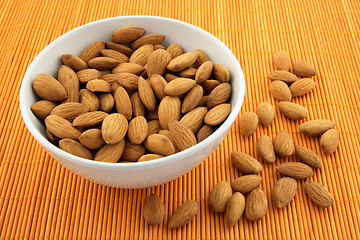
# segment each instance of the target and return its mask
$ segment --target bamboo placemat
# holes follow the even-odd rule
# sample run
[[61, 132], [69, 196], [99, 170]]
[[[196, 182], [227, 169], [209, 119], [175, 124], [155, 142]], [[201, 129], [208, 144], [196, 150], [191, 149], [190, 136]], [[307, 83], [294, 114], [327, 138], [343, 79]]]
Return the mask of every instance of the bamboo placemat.
[[[68, 239], [72, 238], [87, 239], [316, 239], [360, 239], [360, 169], [359, 145], [360, 96], [360, 2], [356, 0], [331, 1], [327, 0], [261, 1], [206, 0], [200, 1], [137, 1], [133, 0], [79, 1], [58, 0], [48, 1], [2, 0], [0, 4], [0, 171], [0, 239]], [[164, 185], [142, 190], [128, 190], [105, 187], [85, 180], [68, 171], [51, 158], [29, 133], [21, 118], [18, 99], [21, 80], [27, 68], [36, 55], [53, 40], [62, 34], [85, 23], [108, 17], [134, 14], [157, 15], [181, 20], [199, 26], [219, 38], [234, 52], [243, 68], [246, 79], [246, 96], [241, 112], [255, 111], [257, 104], [263, 101], [275, 103], [268, 90], [269, 81], [266, 75], [272, 70], [271, 55], [282, 48], [289, 53], [293, 61], [301, 59], [311, 63], [317, 68], [316, 87], [310, 94], [293, 100], [308, 108], [310, 113], [308, 119], [326, 118], [336, 121], [340, 136], [340, 146], [334, 154], [326, 155], [320, 150], [318, 138], [306, 137], [299, 132], [298, 122], [288, 120], [278, 113], [274, 123], [268, 128], [260, 126], [252, 136], [245, 138], [240, 135], [238, 119], [224, 141], [206, 161], [185, 176]], [[254, 148], [257, 139], [264, 133], [273, 137], [284, 128], [293, 136], [295, 144], [309, 147], [322, 157], [324, 168], [316, 171], [312, 179], [325, 185], [334, 197], [334, 204], [326, 209], [318, 208], [306, 197], [301, 180], [295, 200], [279, 211], [272, 203], [271, 192], [278, 176], [274, 167], [281, 162], [295, 160], [295, 158], [280, 159], [274, 164], [267, 164], [261, 173], [263, 180], [261, 187], [266, 193], [269, 201], [269, 208], [265, 217], [259, 222], [250, 222], [243, 219], [233, 228], [227, 228], [223, 214], [216, 214], [209, 210], [207, 200], [209, 192], [219, 180], [231, 181], [239, 175], [227, 158], [232, 150], [242, 151], [258, 157]], [[166, 224], [169, 217], [180, 204], [189, 199], [194, 199], [200, 203], [200, 210], [193, 222], [178, 230], [168, 230]], [[143, 221], [142, 212], [145, 199], [151, 192], [155, 192], [163, 199], [166, 209], [165, 222], [158, 226], [150, 227]]]

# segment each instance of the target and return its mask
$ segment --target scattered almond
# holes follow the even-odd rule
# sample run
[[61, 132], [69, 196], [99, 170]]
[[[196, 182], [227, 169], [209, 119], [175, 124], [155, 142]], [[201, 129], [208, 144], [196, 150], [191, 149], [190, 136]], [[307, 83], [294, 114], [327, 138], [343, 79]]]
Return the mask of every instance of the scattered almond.
[[316, 75], [316, 72], [314, 67], [310, 64], [304, 61], [299, 60], [293, 63], [293, 70], [294, 74], [303, 78], [314, 76]]
[[259, 161], [249, 155], [246, 154], [241, 152], [232, 152], [231, 155], [231, 160], [234, 165], [239, 171], [244, 173], [247, 174], [256, 174], [262, 171], [263, 168]]
[[304, 134], [312, 136], [320, 135], [327, 131], [328, 130], [334, 128], [336, 125], [336, 123], [330, 120], [320, 119], [316, 119], [318, 120], [313, 120], [302, 123], [299, 127], [300, 132], [301, 132]]
[[322, 168], [322, 163], [320, 158], [316, 153], [309, 149], [305, 147], [301, 146], [296, 146], [296, 149], [295, 147], [297, 157], [304, 163], [312, 167], [317, 168]]
[[296, 195], [297, 187], [297, 182], [294, 178], [284, 177], [280, 179], [275, 183], [272, 195], [274, 203], [277, 208], [282, 208], [289, 204], [295, 196]]
[[265, 194], [261, 189], [257, 188], [253, 190], [247, 195], [245, 205], [245, 217], [250, 221], [257, 221], [263, 218], [265, 215], [267, 211], [268, 206], [268, 202]]
[[281, 81], [277, 80], [275, 81], [274, 81], [270, 84], [269, 89], [274, 98], [279, 101], [286, 101], [290, 102], [292, 97], [291, 92], [287, 84]]
[[282, 81], [286, 83], [287, 84], [291, 84], [297, 81], [298, 81], [298, 77], [295, 75], [287, 71], [283, 70], [277, 70], [270, 72], [269, 77], [269, 79], [272, 81]]
[[339, 143], [339, 132], [335, 129], [330, 129], [323, 133], [323, 134], [320, 139], [320, 144], [321, 148], [325, 153], [330, 154], [331, 154], [336, 151], [336, 149]]
[[181, 205], [170, 218], [168, 223], [168, 227], [171, 228], [178, 228], [186, 224], [192, 220], [197, 213], [199, 208], [199, 204], [195, 201], [193, 200], [189, 200]]
[[152, 194], [146, 199], [143, 212], [145, 221], [149, 224], [152, 225], [160, 224], [162, 221], [165, 215], [165, 207], [160, 197], [154, 194]]
[[309, 112], [306, 108], [298, 104], [290, 102], [279, 102], [277, 105], [280, 111], [288, 118], [292, 120], [300, 120], [305, 118], [308, 116]]
[[232, 189], [237, 192], [241, 192], [243, 194], [247, 193], [251, 191], [260, 185], [261, 181], [262, 181], [262, 177], [257, 175], [245, 175], [243, 176], [238, 178], [232, 181], [231, 184]]
[[241, 115], [240, 122], [240, 126], [241, 132], [243, 135], [243, 136], [247, 137], [253, 134], [257, 127], [259, 119], [256, 113], [252, 112], [245, 112], [245, 113]]
[[273, 121], [275, 117], [276, 113], [275, 107], [270, 104], [271, 103], [265, 102], [261, 102], [263, 103], [258, 104], [256, 111], [257, 114], [259, 119], [260, 123], [266, 127], [270, 125]]
[[280, 165], [276, 167], [276, 170], [283, 175], [298, 179], [308, 178], [312, 176], [313, 175], [313, 171], [312, 168], [305, 164], [297, 162], [289, 162], [281, 164]]
[[290, 86], [290, 90], [292, 95], [292, 97], [296, 97], [304, 95], [308, 93], [315, 87], [315, 81], [309, 78], [302, 78], [294, 83]]
[[282, 157], [288, 157], [290, 156], [294, 153], [295, 149], [294, 142], [292, 138], [288, 132], [284, 130], [283, 130], [275, 136], [274, 143], [274, 148], [276, 153]]
[[211, 209], [215, 212], [225, 212], [226, 210], [227, 204], [232, 195], [232, 189], [229, 183], [225, 181], [219, 181], [214, 187], [211, 191], [209, 197], [209, 205]]
[[310, 199], [317, 205], [321, 207], [328, 207], [333, 204], [333, 198], [329, 191], [322, 185], [316, 182], [312, 181], [307, 181], [305, 184], [305, 190]]
[[264, 161], [268, 163], [272, 163], [275, 162], [276, 158], [274, 147], [272, 139], [268, 136], [266, 135], [262, 135], [257, 142], [257, 151], [259, 155]]
[[291, 62], [290, 57], [288, 53], [282, 50], [277, 52], [273, 55], [273, 61], [275, 68], [275, 69], [289, 71], [290, 69]]
[[227, 225], [230, 227], [234, 226], [240, 219], [244, 211], [245, 207], [245, 197], [240, 193], [239, 192], [235, 192], [231, 197], [228, 202], [226, 212], [226, 217]]

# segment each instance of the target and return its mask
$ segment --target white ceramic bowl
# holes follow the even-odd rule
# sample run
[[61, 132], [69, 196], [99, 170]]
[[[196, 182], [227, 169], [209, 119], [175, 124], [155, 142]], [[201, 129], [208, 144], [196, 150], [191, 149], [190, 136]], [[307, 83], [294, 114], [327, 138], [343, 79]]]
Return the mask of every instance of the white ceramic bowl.
[[[151, 16], [124, 16], [105, 19], [89, 23], [72, 30], [56, 39], [40, 52], [30, 65], [24, 76], [20, 91], [20, 108], [25, 123], [32, 135], [46, 150], [52, 157], [69, 170], [91, 181], [112, 187], [127, 188], [141, 188], [155, 186], [168, 182], [181, 176], [193, 169], [209, 156], [221, 142], [229, 131], [239, 112], [244, 99], [245, 87], [243, 72], [236, 58], [226, 45], [209, 33], [191, 24], [167, 18]], [[61, 150], [46, 139], [44, 123], [31, 112], [30, 107], [37, 99], [32, 87], [32, 80], [39, 73], [47, 73], [55, 77], [61, 64], [60, 58], [62, 54], [71, 53], [79, 56], [86, 47], [97, 40], [110, 41], [112, 32], [121, 27], [131, 25], [146, 28], [147, 33], [157, 33], [166, 35], [166, 40], [162, 43], [166, 46], [173, 42], [180, 44], [186, 52], [200, 48], [207, 54], [213, 63], [221, 63], [228, 69], [231, 75], [232, 92], [230, 101], [232, 106], [231, 113], [224, 123], [208, 138], [194, 146], [182, 152], [153, 161], [134, 163], [109, 163], [93, 161], [78, 157]]]

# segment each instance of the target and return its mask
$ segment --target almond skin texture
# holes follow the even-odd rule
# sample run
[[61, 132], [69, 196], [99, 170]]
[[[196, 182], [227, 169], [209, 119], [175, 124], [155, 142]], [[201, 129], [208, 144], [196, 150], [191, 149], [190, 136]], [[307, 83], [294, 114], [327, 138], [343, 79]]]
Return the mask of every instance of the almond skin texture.
[[124, 26], [126, 27], [122, 27], [114, 31], [112, 35], [112, 41], [116, 43], [123, 43], [121, 44], [129, 43], [141, 37], [145, 34], [146, 30], [143, 28], [138, 27], [134, 26]]
[[158, 100], [159, 98], [160, 102], [166, 95], [165, 90], [164, 92], [165, 85], [166, 87], [167, 82], [161, 75], [157, 74], [153, 74], [150, 79], [150, 83], [153, 90]]
[[124, 150], [120, 160], [125, 161], [134, 162], [138, 161], [139, 158], [145, 154], [147, 150], [146, 149], [143, 144], [134, 144], [128, 141], [126, 141]]
[[131, 73], [119, 73], [115, 75], [118, 79], [117, 81], [120, 85], [121, 86], [128, 90], [138, 91], [138, 86], [139, 76], [136, 75]]
[[78, 116], [89, 111], [89, 108], [84, 105], [80, 103], [72, 102], [66, 102], [68, 103], [64, 103], [57, 106], [52, 110], [50, 114], [60, 116], [69, 121], [72, 121]]
[[142, 66], [145, 66], [148, 61], [149, 56], [153, 53], [154, 49], [153, 45], [148, 44], [143, 46], [142, 46], [134, 52], [131, 56], [129, 60], [130, 63], [134, 63], [138, 64]]
[[297, 187], [297, 182], [294, 178], [284, 177], [280, 179], [275, 183], [272, 195], [274, 203], [277, 208], [282, 208], [289, 204], [295, 196], [296, 195]]
[[268, 76], [271, 81], [277, 81], [275, 80], [286, 82], [284, 83], [290, 84], [295, 83], [293, 82], [298, 81], [298, 77], [295, 75], [287, 71], [281, 70], [276, 70], [271, 72], [270, 72], [269, 76]]
[[126, 62], [127, 63], [121, 63], [111, 70], [113, 74], [120, 73], [124, 73], [122, 72], [128, 73], [132, 73], [137, 75], [144, 71], [145, 70], [144, 67], [138, 64], [134, 63], [130, 63]]
[[144, 206], [143, 215], [144, 213], [144, 219], [148, 224], [152, 225], [159, 224], [162, 222], [165, 215], [165, 207], [160, 197], [154, 194], [151, 194], [146, 200]]
[[189, 200], [181, 205], [170, 218], [168, 223], [168, 227], [171, 228], [178, 228], [186, 224], [192, 220], [197, 213], [199, 208], [199, 204], [195, 201], [193, 200]]
[[214, 187], [211, 191], [209, 197], [209, 205], [211, 209], [215, 212], [225, 212], [227, 204], [232, 195], [232, 189], [229, 183], [225, 181], [219, 181]]
[[155, 45], [159, 44], [164, 41], [166, 36], [159, 34], [150, 34], [143, 36], [134, 41], [131, 45], [132, 49], [136, 50], [137, 49], [142, 46], [148, 44]]
[[86, 87], [89, 91], [94, 92], [111, 92], [111, 88], [110, 84], [106, 81], [98, 79], [93, 79], [95, 80], [89, 80], [91, 81], [87, 82]]
[[56, 103], [46, 100], [42, 100], [34, 103], [30, 108], [33, 113], [37, 116], [43, 119], [45, 119], [50, 113], [57, 105]]
[[124, 45], [112, 42], [106, 42], [106, 47], [110, 49], [112, 49], [124, 54], [129, 57], [130, 57], [133, 52], [134, 51], [130, 48]]
[[316, 182], [311, 181], [307, 181], [305, 184], [305, 190], [310, 199], [317, 205], [321, 207], [328, 207], [333, 204], [333, 198], [329, 191], [322, 185]]
[[141, 77], [140, 76], [138, 85], [139, 95], [140, 97], [142, 102], [146, 108], [150, 111], [155, 111], [156, 107], [156, 99], [150, 83]]
[[105, 50], [101, 50], [101, 54], [105, 57], [108, 57], [116, 60], [120, 63], [127, 63], [129, 62], [129, 58], [126, 55], [119, 52], [115, 50], [109, 49], [103, 49]]
[[144, 143], [146, 148], [151, 152], [157, 154], [163, 155], [165, 156], [170, 155], [175, 153], [175, 149], [172, 143], [166, 136], [159, 134], [151, 134], [151, 135], [147, 137]]
[[194, 65], [194, 67], [198, 68], [204, 63], [207, 61], [209, 61], [209, 59], [205, 52], [200, 49], [197, 49], [193, 52], [196, 52], [198, 54], [198, 58], [197, 59], [193, 65]]
[[220, 86], [220, 82], [218, 80], [210, 79], [208, 80], [206, 80], [203, 84], [202, 82], [202, 87], [203, 87], [206, 93], [206, 94], [210, 94], [214, 88], [216, 88], [219, 84]]
[[158, 114], [159, 120], [162, 128], [167, 130], [169, 122], [171, 119], [176, 120], [180, 120], [181, 114], [181, 109], [180, 111], [181, 106], [181, 103], [179, 99], [180, 98], [167, 96], [166, 97], [162, 99], [159, 105]]
[[263, 168], [259, 161], [249, 155], [246, 154], [241, 152], [232, 152], [231, 155], [231, 160], [234, 165], [239, 171], [244, 173], [247, 174], [256, 174], [262, 171]]
[[166, 50], [167, 51], [170, 53], [171, 57], [171, 59], [173, 59], [183, 54], [183, 50], [181, 46], [175, 43], [171, 43], [173, 44], [170, 44]]
[[99, 108], [99, 100], [96, 94], [93, 93], [86, 89], [81, 89], [79, 93], [80, 101], [80, 103], [86, 106], [91, 111], [97, 111]]
[[277, 80], [275, 81], [274, 81], [270, 84], [269, 89], [273, 97], [280, 102], [281, 101], [285, 101], [290, 102], [292, 97], [291, 92], [287, 84], [281, 81]]
[[77, 140], [81, 134], [81, 133], [77, 128], [73, 127], [71, 123], [65, 119], [59, 116], [55, 115], [49, 115], [49, 116], [45, 118], [45, 124], [48, 130], [57, 137], [62, 138], [66, 138], [70, 139]]
[[260, 123], [266, 127], [270, 125], [273, 121], [275, 117], [276, 113], [275, 107], [270, 104], [271, 103], [265, 102], [261, 102], [263, 103], [258, 104], [256, 111], [257, 114], [259, 118]]
[[214, 64], [213, 67], [213, 73], [215, 77], [215, 79], [219, 81], [221, 83], [225, 83], [229, 82], [230, 78], [230, 74], [226, 67], [221, 64]]
[[111, 93], [98, 93], [99, 105], [99, 109], [100, 111], [109, 112], [113, 109], [115, 102], [113, 97]]
[[304, 95], [310, 92], [315, 86], [315, 81], [309, 78], [304, 78], [297, 81], [290, 86], [290, 90], [292, 95], [292, 97], [296, 97]]
[[79, 81], [76, 74], [75, 73], [71, 68], [65, 65], [62, 65], [59, 70], [58, 73], [58, 78], [59, 82], [63, 85], [67, 93], [68, 96], [69, 97], [62, 102], [79, 102]]
[[104, 140], [107, 144], [115, 144], [121, 141], [125, 136], [128, 130], [128, 122], [127, 120], [122, 114], [118, 113], [114, 113], [105, 117], [102, 124], [102, 136]]
[[274, 143], [274, 148], [276, 153], [282, 157], [287, 157], [291, 156], [294, 153], [295, 149], [294, 142], [292, 138], [288, 132], [283, 130], [275, 136]]
[[103, 120], [110, 114], [100, 111], [94, 111], [92, 112], [87, 112], [80, 115], [76, 117], [73, 121], [73, 126], [83, 128], [87, 128], [95, 126], [103, 122]]
[[80, 135], [79, 140], [82, 145], [89, 149], [97, 149], [104, 145], [105, 142], [104, 141], [102, 137], [101, 130], [99, 129], [90, 129], [85, 131]]
[[262, 135], [257, 142], [257, 151], [259, 155], [264, 161], [268, 163], [272, 163], [275, 162], [276, 158], [274, 147], [272, 139], [268, 136], [266, 135]]
[[174, 120], [170, 120], [168, 127], [170, 132], [173, 137], [173, 141], [175, 142], [175, 146], [181, 151], [182, 151], [193, 146], [197, 144], [197, 141], [194, 134], [189, 127], [188, 127], [184, 124], [178, 121]]
[[251, 191], [260, 185], [261, 181], [262, 181], [262, 177], [257, 175], [246, 175], [241, 177], [240, 177], [231, 182], [231, 186], [233, 190], [237, 192], [241, 192], [243, 194], [247, 193]]
[[253, 134], [257, 127], [259, 119], [256, 113], [252, 112], [246, 112], [241, 116], [240, 121], [240, 126], [241, 132], [243, 136], [247, 137]]
[[213, 127], [207, 125], [203, 125], [198, 132], [196, 136], [198, 142], [201, 142], [202, 141], [211, 135], [214, 131]]
[[199, 85], [197, 85], [191, 89], [186, 95], [183, 101], [182, 106], [182, 113], [185, 113], [190, 111], [194, 109], [199, 103], [203, 95], [203, 88]]
[[151, 120], [153, 121], [149, 121], [148, 124], [148, 132], [147, 136], [152, 135], [150, 134], [155, 134], [159, 133], [160, 129], [161, 131], [161, 126], [159, 120]]
[[302, 179], [311, 177], [313, 174], [313, 172], [312, 168], [305, 164], [297, 162], [289, 162], [281, 164], [275, 168], [277, 169], [276, 170], [282, 174], [296, 179]]
[[164, 89], [165, 93], [170, 96], [177, 96], [187, 92], [191, 89], [196, 85], [196, 81], [193, 80], [188, 78], [176, 78], [167, 84]]
[[240, 219], [244, 211], [245, 207], [245, 197], [240, 193], [239, 192], [235, 192], [231, 197], [228, 202], [226, 212], [226, 217], [227, 225], [230, 227], [234, 226]]
[[161, 49], [157, 49], [159, 50], [156, 50], [150, 54], [147, 63], [147, 69], [146, 67], [148, 77], [150, 77], [154, 74], [158, 74], [161, 75], [166, 71], [166, 67], [170, 61], [171, 60], [171, 56], [170, 53], [165, 50]]
[[168, 65], [167, 64], [167, 69], [174, 72], [179, 72], [190, 66], [196, 61], [198, 57], [198, 53], [196, 52], [189, 52], [178, 56], [170, 61]]
[[195, 79], [198, 84], [202, 84], [204, 81], [208, 80], [211, 74], [213, 69], [213, 65], [211, 61], [206, 61], [200, 66], [196, 72]]
[[95, 58], [95, 57], [99, 57], [101, 54], [101, 49], [102, 51], [105, 47], [105, 42], [101, 41], [97, 41], [92, 44], [87, 48], [85, 50], [80, 57], [84, 62], [88, 63], [89, 60]]
[[86, 84], [88, 81], [96, 79], [100, 79], [101, 78], [101, 74], [98, 70], [94, 69], [86, 69], [76, 72], [77, 77], [80, 82]]
[[72, 70], [76, 72], [82, 70], [89, 68], [88, 67], [88, 65], [80, 58], [72, 54], [63, 54], [61, 57], [61, 59], [64, 65], [66, 65], [72, 69]]
[[291, 62], [290, 57], [288, 53], [282, 50], [277, 52], [273, 55], [273, 61], [275, 69], [280, 70], [282, 70], [289, 71], [290, 69]]
[[53, 134], [46, 128], [46, 135], [49, 141], [53, 143], [54, 144], [58, 144], [58, 143], [60, 139]]
[[180, 122], [188, 127], [192, 130], [194, 134], [198, 132], [198, 131], [203, 125], [203, 121], [207, 112], [207, 108], [205, 107], [198, 107], [184, 115], [180, 121]]
[[231, 88], [230, 84], [226, 83], [222, 83], [213, 89], [209, 95], [209, 97], [207, 103], [207, 107], [210, 108], [214, 107], [227, 101], [230, 96], [231, 92]]
[[92, 155], [89, 150], [78, 142], [74, 140], [70, 139], [63, 139], [59, 141], [59, 148], [67, 152], [76, 156], [81, 157], [87, 159], [92, 159]]
[[261, 219], [265, 216], [268, 206], [268, 202], [265, 194], [261, 189], [257, 188], [256, 188], [249, 193], [246, 198], [245, 209], [245, 217], [250, 221], [257, 221]]
[[123, 87], [119, 87], [116, 91], [114, 95], [114, 97], [116, 108], [118, 113], [120, 113], [126, 117], [126, 119], [130, 120], [132, 116], [132, 107], [130, 98], [127, 92], [126, 91]]
[[320, 144], [321, 148], [325, 153], [330, 154], [331, 154], [336, 151], [336, 149], [339, 143], [339, 132], [335, 129], [329, 129], [321, 136], [320, 140]]
[[125, 141], [124, 139], [119, 142], [115, 144], [106, 144], [101, 147], [97, 152], [95, 155], [94, 160], [97, 161], [108, 162], [112, 163], [116, 163], [120, 158], [124, 150], [125, 145]]
[[49, 75], [45, 73], [40, 73], [35, 76], [35, 77], [32, 83], [32, 86], [36, 94], [43, 99], [51, 101], [59, 101], [67, 99], [68, 96], [66, 91], [62, 84], [54, 78]]
[[146, 120], [143, 116], [139, 116], [132, 119], [129, 124], [128, 135], [129, 140], [133, 143], [135, 144], [139, 144], [143, 142], [147, 136], [148, 130], [148, 125]]
[[197, 69], [192, 67], [189, 67], [178, 73], [179, 76], [185, 78], [189, 78], [194, 79], [197, 71]]
[[210, 109], [206, 115], [204, 120], [205, 124], [212, 126], [215, 126], [223, 122], [227, 118], [230, 113], [231, 109], [231, 105], [229, 104], [224, 104], [226, 103], [215, 106], [214, 108]]
[[198, 105], [198, 107], [206, 107], [207, 105], [207, 101], [209, 96], [207, 95], [208, 96], [203, 96], [200, 101]]
[[138, 160], [138, 162], [142, 162], [147, 161], [158, 159], [164, 157], [164, 156], [157, 154], [144, 154], [146, 155], [142, 155]]
[[304, 107], [298, 104], [290, 102], [279, 102], [278, 105], [277, 105], [281, 113], [285, 115], [288, 118], [292, 120], [299, 120], [303, 119], [307, 117], [309, 113], [307, 109]]
[[301, 132], [304, 134], [312, 136], [320, 135], [327, 131], [327, 130], [332, 129], [336, 126], [336, 123], [330, 120], [322, 119], [316, 119], [318, 120], [313, 120], [302, 123], [299, 127], [300, 132]]
[[144, 116], [145, 116], [145, 109], [143, 103], [142, 103], [138, 92], [135, 92], [131, 97], [132, 113], [133, 117]]
[[317, 75], [316, 74], [315, 68], [310, 64], [304, 61], [303, 61], [300, 60], [293, 63], [293, 70], [294, 74], [295, 74], [300, 77], [304, 78], [309, 77]]
[[296, 146], [296, 149], [295, 147], [297, 157], [304, 163], [312, 167], [317, 168], [322, 168], [322, 162], [320, 158], [316, 153], [309, 149], [305, 147], [301, 146]]
[[118, 65], [121, 62], [117, 60], [112, 58], [106, 57], [97, 57], [88, 61], [88, 65], [92, 68], [94, 68], [98, 70], [106, 70], [111, 69]]

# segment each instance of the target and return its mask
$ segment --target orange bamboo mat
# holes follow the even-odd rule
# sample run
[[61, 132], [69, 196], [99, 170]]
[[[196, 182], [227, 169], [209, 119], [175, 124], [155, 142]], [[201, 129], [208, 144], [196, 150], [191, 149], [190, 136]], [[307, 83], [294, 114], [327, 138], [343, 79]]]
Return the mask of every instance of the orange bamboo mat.
[[[0, 239], [73, 239], [266, 239], [360, 239], [360, 170], [359, 141], [360, 127], [360, 2], [356, 0], [341, 1], [318, 0], [270, 1], [266, 0], [250, 1], [219, 0], [187, 1], [137, 1], [133, 0], [79, 1], [58, 0], [48, 1], [2, 0], [0, 4], [0, 218]], [[220, 39], [234, 52], [243, 68], [246, 79], [246, 97], [241, 112], [254, 111], [257, 104], [263, 101], [275, 103], [268, 90], [267, 74], [272, 70], [271, 55], [282, 48], [290, 53], [292, 60], [302, 59], [312, 63], [317, 69], [316, 88], [309, 94], [294, 101], [310, 109], [309, 119], [324, 118], [334, 120], [341, 135], [339, 148], [333, 155], [326, 155], [320, 150], [318, 138], [306, 137], [298, 132], [298, 123], [286, 119], [278, 113], [274, 122], [269, 128], [259, 127], [249, 139], [240, 136], [238, 119], [224, 141], [210, 157], [198, 167], [183, 177], [161, 186], [140, 190], [128, 190], [105, 187], [85, 180], [66, 170], [49, 156], [28, 132], [21, 118], [18, 99], [21, 80], [27, 68], [36, 55], [48, 44], [63, 33], [88, 22], [108, 17], [135, 14], [158, 15], [188, 22], [205, 29]], [[278, 176], [275, 171], [275, 165], [296, 158], [280, 159], [274, 164], [266, 165], [261, 173], [263, 180], [261, 187], [266, 193], [269, 201], [269, 208], [265, 218], [258, 222], [250, 222], [243, 219], [232, 229], [227, 228], [223, 214], [215, 214], [208, 209], [207, 197], [214, 184], [221, 180], [231, 181], [240, 175], [229, 162], [229, 153], [234, 150], [243, 151], [257, 157], [254, 147], [257, 139], [263, 134], [273, 136], [283, 129], [289, 131], [297, 145], [308, 146], [322, 157], [324, 168], [316, 171], [312, 179], [326, 185], [336, 201], [327, 209], [317, 208], [306, 196], [301, 181], [294, 201], [282, 210], [275, 209], [271, 199], [271, 191]], [[199, 213], [191, 223], [179, 230], [167, 230], [166, 222], [180, 203], [192, 198], [201, 204]], [[166, 208], [165, 224], [149, 228], [141, 216], [145, 198], [153, 191], [163, 198]]]

